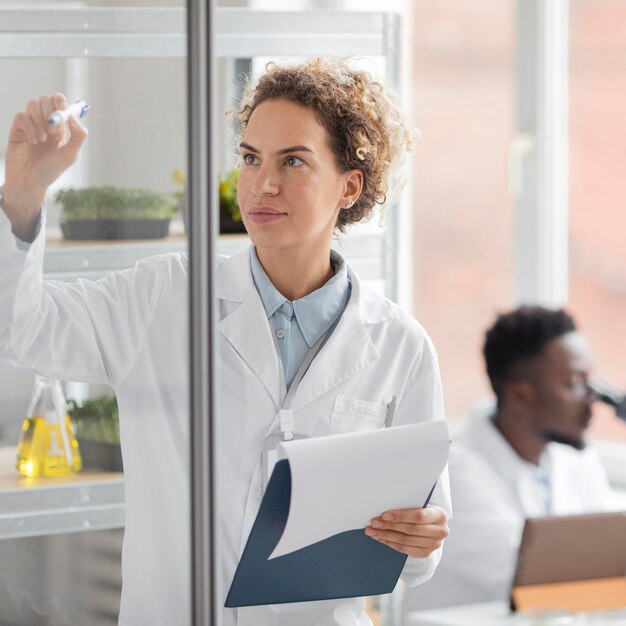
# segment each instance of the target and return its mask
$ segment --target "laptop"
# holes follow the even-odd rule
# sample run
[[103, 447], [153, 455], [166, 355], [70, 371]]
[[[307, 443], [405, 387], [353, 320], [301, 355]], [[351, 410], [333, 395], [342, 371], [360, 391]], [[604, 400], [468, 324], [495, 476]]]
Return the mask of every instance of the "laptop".
[[563, 609], [571, 611], [588, 611], [626, 607], [626, 512], [617, 512], [531, 518], [526, 520], [518, 555], [517, 567], [512, 585], [511, 610], [538, 610]]

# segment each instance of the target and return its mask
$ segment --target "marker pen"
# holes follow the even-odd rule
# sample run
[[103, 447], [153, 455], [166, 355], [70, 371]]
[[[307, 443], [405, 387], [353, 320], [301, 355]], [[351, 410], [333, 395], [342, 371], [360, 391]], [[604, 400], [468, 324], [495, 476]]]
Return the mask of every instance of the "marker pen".
[[56, 126], [67, 122], [71, 114], [78, 119], [85, 117], [90, 109], [89, 105], [82, 99], [71, 104], [64, 110], [56, 110], [49, 115], [48, 122], [49, 126]]

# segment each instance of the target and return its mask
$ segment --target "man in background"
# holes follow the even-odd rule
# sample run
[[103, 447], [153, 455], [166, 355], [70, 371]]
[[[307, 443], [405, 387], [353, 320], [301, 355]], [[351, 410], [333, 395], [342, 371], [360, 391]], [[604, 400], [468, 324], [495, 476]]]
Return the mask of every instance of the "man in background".
[[521, 307], [499, 317], [487, 332], [483, 350], [488, 375], [496, 398], [473, 413], [453, 440], [449, 464], [453, 509], [450, 531], [438, 570], [429, 582], [416, 589], [407, 589], [404, 600], [404, 612], [447, 606], [508, 599], [524, 523], [527, 517], [591, 512], [611, 509], [612, 497], [606, 474], [597, 455], [585, 446], [584, 433], [592, 417], [591, 405], [597, 398], [587, 385], [592, 359], [587, 341], [577, 330], [573, 320], [565, 311], [534, 307]]

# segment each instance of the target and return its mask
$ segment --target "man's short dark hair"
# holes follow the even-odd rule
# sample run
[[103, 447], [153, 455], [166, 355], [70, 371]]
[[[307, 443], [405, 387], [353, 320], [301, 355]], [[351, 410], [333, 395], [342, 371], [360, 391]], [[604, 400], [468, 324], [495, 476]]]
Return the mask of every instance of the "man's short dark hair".
[[522, 306], [512, 311], [499, 315], [494, 324], [486, 333], [483, 349], [488, 376], [496, 396], [500, 399], [504, 383], [517, 363], [540, 354], [547, 343], [556, 338], [576, 330], [573, 318], [562, 309], [550, 309], [539, 306]]

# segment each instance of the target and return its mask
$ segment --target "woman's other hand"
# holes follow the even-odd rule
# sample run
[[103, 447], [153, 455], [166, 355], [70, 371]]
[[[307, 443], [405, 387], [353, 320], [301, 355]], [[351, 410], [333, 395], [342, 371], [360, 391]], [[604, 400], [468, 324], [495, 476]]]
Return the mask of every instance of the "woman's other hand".
[[444, 540], [449, 534], [446, 511], [434, 505], [429, 505], [425, 508], [403, 509], [387, 511], [379, 517], [372, 519], [371, 524], [364, 530], [367, 535], [389, 546], [398, 551], [416, 558], [426, 558], [443, 545]]

